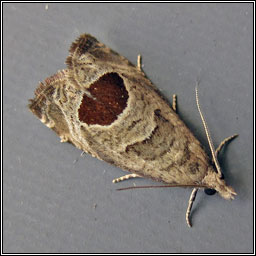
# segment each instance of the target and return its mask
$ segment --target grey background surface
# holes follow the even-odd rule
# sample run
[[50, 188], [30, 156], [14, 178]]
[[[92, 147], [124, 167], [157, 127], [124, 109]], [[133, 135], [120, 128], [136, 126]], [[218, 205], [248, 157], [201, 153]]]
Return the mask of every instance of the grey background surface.
[[[48, 4], [48, 10], [45, 3], [3, 3], [3, 10], [3, 144], [3, 252], [8, 253], [42, 253], [87, 252], [180, 253], [190, 252], [211, 253], [248, 253], [253, 251], [253, 34], [253, 5], [248, 3], [189, 3], [143, 4], [133, 3], [117, 4], [90, 3]], [[170, 101], [174, 92], [178, 95], [178, 110], [181, 117], [209, 151], [201, 120], [196, 107], [194, 90], [197, 78], [201, 80], [199, 93], [201, 104], [216, 146], [224, 138], [238, 132], [239, 137], [231, 143], [221, 155], [220, 162], [228, 184], [234, 187], [238, 195], [231, 203], [216, 195], [210, 197], [199, 191], [192, 213], [193, 228], [189, 229], [185, 221], [185, 213], [191, 189], [174, 188], [116, 191], [116, 188], [137, 185], [152, 185], [157, 183], [144, 179], [136, 179], [113, 185], [111, 180], [124, 174], [120, 169], [86, 155], [80, 156], [81, 151], [69, 144], [59, 142], [59, 138], [28, 111], [27, 104], [38, 83], [65, 66], [64, 62], [71, 42], [84, 32], [89, 33], [136, 64], [137, 54], [142, 54], [145, 73]]]

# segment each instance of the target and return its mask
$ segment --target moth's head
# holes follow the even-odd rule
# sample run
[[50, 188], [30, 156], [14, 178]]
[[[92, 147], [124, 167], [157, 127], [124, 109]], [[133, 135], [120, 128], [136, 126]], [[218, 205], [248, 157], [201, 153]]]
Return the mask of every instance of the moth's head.
[[236, 194], [236, 193], [232, 187], [226, 185], [223, 174], [222, 176], [221, 176], [215, 171], [213, 166], [210, 166], [208, 172], [208, 173], [203, 180], [203, 184], [209, 187], [210, 188], [205, 190], [207, 191], [206, 193], [210, 195], [215, 193], [213, 192], [216, 191], [224, 198], [227, 199], [234, 199], [234, 197]]

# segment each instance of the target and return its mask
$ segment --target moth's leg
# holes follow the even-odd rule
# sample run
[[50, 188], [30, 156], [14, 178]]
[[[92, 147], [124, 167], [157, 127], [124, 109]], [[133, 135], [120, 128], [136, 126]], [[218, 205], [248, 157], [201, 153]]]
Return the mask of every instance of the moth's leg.
[[195, 200], [198, 189], [199, 188], [194, 188], [192, 192], [188, 203], [188, 207], [186, 213], [186, 221], [189, 227], [192, 227], [189, 217], [190, 217], [191, 210], [193, 205], [194, 200]]
[[226, 143], [230, 142], [230, 141], [238, 136], [238, 134], [235, 134], [231, 136], [229, 137], [228, 137], [222, 141], [218, 147], [215, 152], [215, 153], [217, 157], [219, 153], [224, 146], [225, 144], [226, 146]]
[[177, 112], [177, 95], [175, 94], [173, 94], [172, 107], [175, 112]]
[[115, 183], [125, 180], [127, 180], [131, 178], [142, 177], [140, 175], [136, 174], [127, 174], [129, 175], [125, 175], [121, 177], [115, 179], [111, 182]]
[[141, 72], [142, 70], [141, 65], [142, 67], [141, 63], [142, 61], [141, 60], [141, 56], [140, 53], [137, 57], [137, 67]]
[[87, 153], [85, 151], [81, 151], [83, 152], [79, 155], [82, 156]]

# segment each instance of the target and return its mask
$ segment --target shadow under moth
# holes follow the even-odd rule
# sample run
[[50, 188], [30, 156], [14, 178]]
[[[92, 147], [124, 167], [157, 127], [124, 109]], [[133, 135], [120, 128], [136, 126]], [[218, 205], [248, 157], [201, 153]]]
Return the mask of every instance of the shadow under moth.
[[140, 55], [136, 67], [124, 57], [115, 52], [88, 34], [82, 34], [70, 47], [70, 53], [66, 60], [67, 68], [46, 79], [35, 89], [35, 98], [30, 101], [29, 108], [44, 124], [55, 131], [59, 136], [62, 142], [70, 142], [78, 148], [91, 155], [130, 172], [129, 174], [114, 180], [114, 183], [130, 178], [143, 177], [166, 183], [166, 185], [152, 187], [189, 187], [193, 188], [189, 201], [186, 216], [187, 225], [191, 226], [189, 215], [199, 187], [204, 188], [213, 193], [217, 191], [224, 199], [233, 199], [236, 194], [233, 188], [225, 184], [217, 157], [223, 145], [238, 135], [233, 135], [222, 142], [219, 147], [215, 150], [205, 121], [199, 106], [197, 90], [196, 95], [197, 104], [204, 126], [209, 143], [213, 159], [211, 161], [200, 143], [186, 126], [176, 113], [176, 99], [174, 95], [172, 108], [141, 70]]

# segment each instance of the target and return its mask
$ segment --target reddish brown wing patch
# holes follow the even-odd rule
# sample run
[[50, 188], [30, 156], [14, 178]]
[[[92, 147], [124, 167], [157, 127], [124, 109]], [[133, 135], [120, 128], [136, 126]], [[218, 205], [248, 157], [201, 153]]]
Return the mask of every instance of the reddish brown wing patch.
[[126, 107], [128, 98], [128, 93], [124, 85], [123, 79], [116, 73], [108, 73], [99, 78], [97, 81], [92, 84], [88, 90], [93, 97], [90, 97], [84, 94], [80, 107], [78, 111], [80, 121], [87, 123], [89, 125], [95, 124], [104, 125], [109, 125], [116, 120], [119, 114], [121, 114]]

